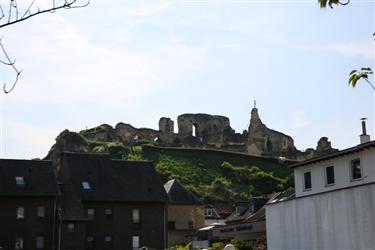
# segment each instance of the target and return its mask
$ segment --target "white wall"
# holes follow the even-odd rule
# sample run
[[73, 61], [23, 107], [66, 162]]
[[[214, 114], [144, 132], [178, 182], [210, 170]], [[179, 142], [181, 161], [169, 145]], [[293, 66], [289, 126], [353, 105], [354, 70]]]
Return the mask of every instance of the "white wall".
[[340, 250], [371, 249], [375, 249], [375, 184], [368, 184], [370, 185], [359, 186], [311, 196], [303, 197], [292, 200], [266, 205], [266, 215], [267, 239], [268, 249], [335, 249]]
[[[294, 170], [296, 197], [318, 193], [342, 188], [367, 183], [375, 182], [375, 148], [370, 148], [362, 151], [332, 159], [327, 160], [304, 166], [294, 168]], [[351, 160], [355, 159], [360, 157], [362, 172], [362, 179], [354, 181], [351, 181], [350, 172], [350, 166]], [[334, 166], [335, 184], [331, 186], [326, 186], [325, 168], [330, 166]], [[311, 171], [312, 188], [308, 191], [304, 191], [304, 173], [310, 171]]]

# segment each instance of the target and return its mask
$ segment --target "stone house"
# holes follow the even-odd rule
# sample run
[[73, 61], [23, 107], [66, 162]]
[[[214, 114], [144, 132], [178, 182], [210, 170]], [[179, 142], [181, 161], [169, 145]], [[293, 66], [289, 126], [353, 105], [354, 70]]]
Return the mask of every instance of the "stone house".
[[201, 200], [190, 191], [183, 186], [176, 180], [173, 179], [167, 182], [164, 186], [168, 196], [168, 242], [168, 246], [173, 246], [179, 244], [184, 244], [196, 239], [197, 237], [197, 230], [205, 225], [204, 216], [204, 206]]
[[364, 130], [361, 136], [361, 144], [338, 152], [297, 163], [290, 166], [294, 171], [295, 183], [295, 198], [275, 199], [266, 205], [268, 249], [372, 249], [375, 245], [375, 219], [374, 215], [375, 207], [375, 141], [370, 141]]
[[16, 160], [0, 159], [0, 225], [0, 249], [28, 249], [32, 250], [37, 249], [56, 249], [54, 243], [55, 235], [54, 233], [57, 226], [57, 221], [55, 216], [56, 202], [56, 198], [58, 194], [58, 189], [52, 166], [52, 162], [48, 161], [26, 160]]

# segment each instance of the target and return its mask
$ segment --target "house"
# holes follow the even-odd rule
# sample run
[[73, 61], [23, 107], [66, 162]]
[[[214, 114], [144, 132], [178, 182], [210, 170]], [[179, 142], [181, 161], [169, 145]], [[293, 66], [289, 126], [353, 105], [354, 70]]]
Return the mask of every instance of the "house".
[[111, 160], [107, 154], [63, 153], [60, 171], [58, 177], [62, 195], [60, 201], [60, 225], [58, 230], [59, 240], [61, 244], [61, 250], [106, 249], [118, 250], [123, 249], [138, 249], [143, 246], [155, 249], [166, 249], [166, 205], [167, 197], [162, 182], [150, 162], [144, 162]]
[[233, 212], [225, 221], [226, 225], [222, 226], [218, 226], [213, 228], [213, 238], [217, 240], [232, 240], [230, 239], [255, 241], [258, 236], [265, 235], [266, 228], [265, 217], [265, 211], [264, 206], [269, 199], [266, 195], [261, 197], [251, 197], [248, 201], [244, 201], [236, 202], [234, 206], [235, 208]]
[[204, 227], [204, 207], [202, 201], [189, 190], [187, 189], [176, 180], [173, 179], [167, 182], [164, 186], [168, 196], [168, 246], [172, 246], [178, 244], [182, 244], [190, 242], [197, 238], [197, 230], [202, 227]]
[[0, 225], [0, 249], [56, 249], [54, 244], [56, 235], [54, 234], [57, 224], [55, 213], [58, 189], [52, 166], [52, 162], [48, 161], [30, 160], [16, 160], [0, 159]]
[[294, 164], [290, 166], [294, 171], [295, 183], [295, 196], [284, 199], [274, 199], [266, 206], [268, 249], [372, 249], [375, 245], [375, 226], [375, 141], [370, 141], [363, 123], [363, 132], [359, 145], [324, 156], [315, 158]]
[[204, 206], [204, 212], [205, 226], [209, 226], [213, 224], [225, 224], [224, 220], [217, 211], [214, 205], [209, 204]]

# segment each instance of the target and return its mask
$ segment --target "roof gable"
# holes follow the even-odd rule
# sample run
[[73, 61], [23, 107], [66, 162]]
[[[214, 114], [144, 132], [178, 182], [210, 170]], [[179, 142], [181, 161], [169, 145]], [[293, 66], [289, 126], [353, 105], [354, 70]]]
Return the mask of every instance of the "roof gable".
[[169, 181], [164, 185], [164, 187], [168, 196], [168, 202], [171, 204], [176, 204], [195, 205], [201, 205], [203, 204], [201, 200], [189, 190], [187, 189], [176, 180], [174, 179]]

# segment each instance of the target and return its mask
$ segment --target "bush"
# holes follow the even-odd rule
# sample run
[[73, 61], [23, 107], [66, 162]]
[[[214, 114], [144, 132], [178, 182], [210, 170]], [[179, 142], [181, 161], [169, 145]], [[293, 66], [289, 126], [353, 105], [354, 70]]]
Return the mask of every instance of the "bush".
[[241, 250], [253, 250], [254, 246], [250, 241], [242, 240], [243, 241], [239, 240], [232, 240], [231, 243], [232, 244], [234, 245], [236, 249]]

